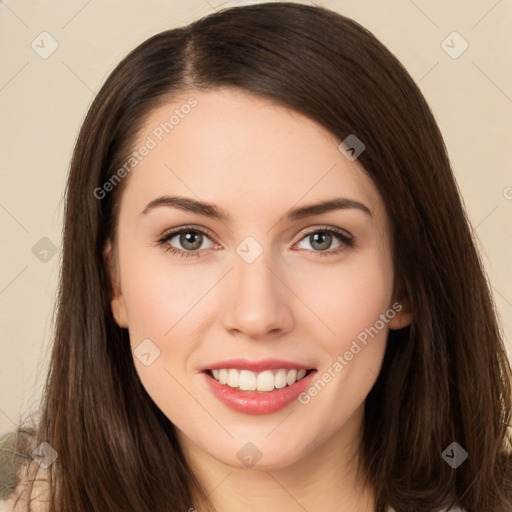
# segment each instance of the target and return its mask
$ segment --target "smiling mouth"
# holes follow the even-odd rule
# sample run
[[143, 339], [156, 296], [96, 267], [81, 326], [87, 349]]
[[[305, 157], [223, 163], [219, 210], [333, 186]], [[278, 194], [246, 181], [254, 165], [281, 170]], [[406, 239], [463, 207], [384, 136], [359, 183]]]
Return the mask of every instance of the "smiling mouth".
[[265, 370], [261, 372], [254, 372], [249, 370], [232, 368], [224, 368], [222, 369], [210, 369], [205, 372], [208, 376], [220, 383], [228, 386], [238, 391], [248, 391], [265, 393], [269, 393], [276, 390], [291, 386], [300, 381], [315, 369], [288, 369], [284, 368], [278, 369]]

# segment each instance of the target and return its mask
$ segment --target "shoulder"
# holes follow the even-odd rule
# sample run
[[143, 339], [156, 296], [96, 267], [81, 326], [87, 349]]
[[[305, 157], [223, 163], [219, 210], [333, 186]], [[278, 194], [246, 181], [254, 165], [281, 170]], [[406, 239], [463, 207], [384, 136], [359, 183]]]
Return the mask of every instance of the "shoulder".
[[8, 498], [0, 502], [0, 512], [27, 512], [29, 503], [30, 501], [31, 512], [47, 512], [49, 509], [49, 485], [47, 481], [41, 480], [34, 481], [33, 487], [30, 493], [30, 489], [28, 480], [22, 480]]
[[34, 436], [34, 430], [20, 429], [0, 437], [0, 512], [27, 512], [29, 503], [33, 512], [47, 512], [50, 493], [50, 485], [45, 476], [46, 471], [35, 464], [31, 464], [32, 443]]

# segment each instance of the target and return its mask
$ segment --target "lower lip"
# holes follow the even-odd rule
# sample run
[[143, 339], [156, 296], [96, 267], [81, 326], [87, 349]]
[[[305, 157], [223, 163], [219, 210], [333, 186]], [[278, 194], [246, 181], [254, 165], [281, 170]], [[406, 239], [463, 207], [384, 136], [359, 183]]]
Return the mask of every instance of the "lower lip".
[[308, 388], [313, 377], [316, 371], [312, 371], [299, 381], [289, 386], [269, 392], [246, 391], [242, 391], [219, 382], [205, 372], [203, 373], [208, 385], [215, 396], [232, 410], [252, 415], [257, 415], [270, 414], [278, 411], [284, 408], [296, 400], [299, 395]]

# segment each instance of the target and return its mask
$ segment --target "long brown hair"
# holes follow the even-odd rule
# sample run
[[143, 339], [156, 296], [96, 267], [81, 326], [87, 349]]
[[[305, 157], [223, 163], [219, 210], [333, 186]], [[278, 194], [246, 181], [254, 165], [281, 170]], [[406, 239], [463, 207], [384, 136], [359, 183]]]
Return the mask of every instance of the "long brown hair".
[[[185, 511], [194, 506], [211, 510], [208, 498], [182, 454], [174, 427], [146, 393], [135, 371], [127, 330], [117, 327], [110, 308], [109, 278], [102, 254], [106, 239], [114, 238], [120, 196], [129, 176], [101, 200], [93, 192], [110, 180], [126, 160], [144, 120], [154, 108], [182, 92], [227, 86], [238, 88], [300, 112], [327, 128], [341, 141], [354, 133], [367, 147], [358, 159], [383, 197], [391, 226], [397, 291], [412, 305], [413, 321], [410, 327], [390, 332], [383, 368], [366, 401], [362, 455], [367, 481], [375, 488], [378, 512], [391, 505], [397, 511], [431, 512], [458, 505], [472, 512], [510, 512], [512, 506], [510, 436], [512, 409], [511, 372], [488, 286], [439, 130], [418, 87], [395, 57], [368, 31], [353, 21], [324, 8], [288, 3], [269, 3], [222, 10], [186, 26], [155, 35], [130, 53], [111, 73], [90, 108], [77, 140], [68, 180], [63, 243], [63, 260], [52, 356], [39, 422], [32, 447], [46, 441], [59, 455], [47, 472], [52, 484], [52, 512], [120, 511], [153, 512]], [[455, 470], [443, 458], [441, 453], [455, 441], [468, 453], [468, 458]]]

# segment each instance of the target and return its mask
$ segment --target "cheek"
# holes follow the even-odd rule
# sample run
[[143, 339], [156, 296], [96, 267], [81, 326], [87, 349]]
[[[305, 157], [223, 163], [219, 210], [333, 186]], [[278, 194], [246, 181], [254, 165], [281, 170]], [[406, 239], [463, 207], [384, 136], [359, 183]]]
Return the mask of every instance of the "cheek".
[[122, 284], [123, 294], [130, 326], [130, 334], [133, 334], [132, 344], [140, 337], [154, 337], [163, 341], [172, 337], [174, 328], [182, 321], [186, 321], [186, 317], [201, 297], [206, 293], [211, 285], [203, 272], [192, 270], [192, 266], [188, 265], [180, 266], [172, 263], [166, 264], [165, 251], [159, 248], [151, 248], [151, 257], [143, 254], [139, 258], [135, 253], [127, 257], [121, 266]]
[[[121, 264], [122, 288], [128, 318], [130, 343], [134, 357], [134, 364], [142, 384], [156, 405], [170, 418], [180, 424], [184, 420], [184, 427], [191, 421], [200, 421], [203, 413], [191, 396], [185, 383], [189, 377], [191, 356], [197, 348], [196, 340], [200, 339], [198, 331], [202, 329], [202, 320], [195, 315], [206, 302], [200, 300], [208, 291], [214, 276], [205, 276], [203, 272], [194, 271], [192, 264], [183, 266], [167, 264], [164, 249], [152, 248], [152, 250], [125, 252], [125, 257]], [[187, 411], [185, 417], [182, 411]]]
[[[347, 350], [352, 341], [367, 329], [373, 326], [390, 307], [393, 285], [393, 275], [391, 265], [387, 264], [386, 254], [368, 252], [364, 256], [354, 257], [335, 265], [323, 268], [319, 265], [313, 270], [301, 273], [301, 279], [296, 281], [295, 288], [302, 301], [317, 318], [316, 324], [318, 328], [316, 339], [320, 340], [329, 354], [334, 355]], [[387, 331], [379, 324], [380, 330]], [[306, 318], [314, 318], [307, 313]]]
[[393, 271], [386, 253], [375, 251], [332, 268], [328, 273], [316, 275], [307, 282], [304, 291], [310, 290], [308, 298], [329, 330], [323, 329], [326, 334], [317, 338], [328, 355], [319, 369], [318, 376], [309, 389], [299, 397], [299, 402], [319, 416], [327, 418], [325, 424], [325, 436], [333, 432], [349, 418], [363, 403], [377, 378], [385, 351], [390, 319], [394, 317], [396, 311], [392, 307]]
[[[120, 262], [121, 286], [129, 327], [129, 337], [135, 366], [143, 385], [156, 402], [179, 389], [177, 382], [182, 382], [190, 356], [194, 349], [194, 325], [198, 323], [190, 322], [199, 299], [208, 289], [204, 280], [199, 273], [183, 269], [192, 267], [167, 264], [165, 251], [158, 247], [140, 249], [133, 243], [130, 248], [125, 246], [124, 258]], [[174, 396], [172, 403], [179, 403], [179, 396]]]

